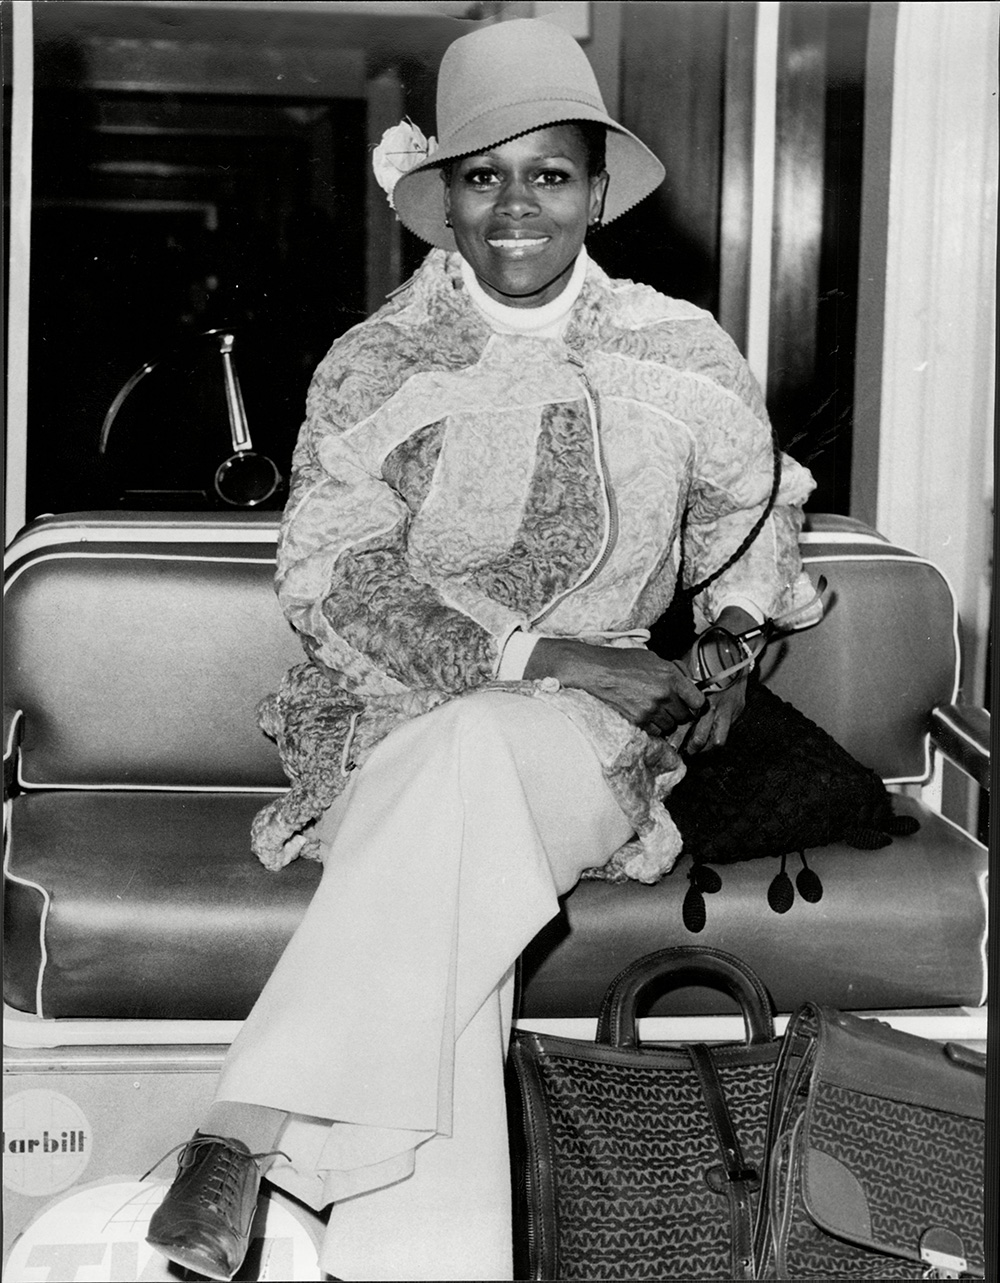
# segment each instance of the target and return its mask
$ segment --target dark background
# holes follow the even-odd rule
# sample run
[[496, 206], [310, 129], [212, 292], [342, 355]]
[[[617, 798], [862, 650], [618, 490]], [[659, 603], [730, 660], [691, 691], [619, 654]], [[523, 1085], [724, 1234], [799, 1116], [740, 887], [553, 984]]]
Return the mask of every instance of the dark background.
[[[111, 507], [189, 509], [216, 504], [211, 477], [231, 449], [217, 341], [198, 337], [211, 328], [230, 327], [253, 443], [287, 473], [310, 373], [333, 340], [370, 311], [372, 278], [398, 284], [417, 265], [427, 248], [397, 227], [394, 261], [372, 214], [367, 151], [385, 125], [373, 116], [372, 82], [390, 72], [405, 111], [431, 131], [434, 78], [442, 50], [468, 25], [442, 16], [407, 24], [331, 14], [283, 17], [245, 10], [171, 14], [168, 26], [156, 26], [157, 5], [53, 3], [37, 6], [27, 514]], [[793, 128], [777, 138], [822, 206], [822, 234], [810, 261], [790, 253], [773, 310], [768, 400], [780, 440], [817, 475], [814, 510], [849, 511], [867, 3], [802, 5], [799, 22], [786, 18], [781, 41]], [[611, 274], [640, 280], [712, 310], [743, 341], [727, 309], [723, 261], [748, 255], [748, 245], [723, 237], [722, 187], [734, 170], [733, 122], [749, 112], [745, 85], [747, 4], [663, 3], [620, 4], [613, 52], [595, 38], [585, 46], [595, 59], [615, 57], [620, 118], [663, 157], [669, 174], [663, 189], [595, 237], [591, 253]], [[301, 70], [317, 51], [358, 58], [363, 82], [353, 84]], [[155, 362], [115, 419], [105, 454], [98, 451], [102, 424], [116, 392], [141, 365]]]

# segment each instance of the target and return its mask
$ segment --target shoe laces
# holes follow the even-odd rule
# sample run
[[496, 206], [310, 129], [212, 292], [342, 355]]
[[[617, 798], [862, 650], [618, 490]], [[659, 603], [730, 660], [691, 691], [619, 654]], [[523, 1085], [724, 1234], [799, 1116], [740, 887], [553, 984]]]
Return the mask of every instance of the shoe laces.
[[[278, 1149], [257, 1153], [245, 1153], [233, 1145], [231, 1138], [210, 1134], [197, 1133], [190, 1139], [180, 1143], [164, 1153], [140, 1179], [144, 1181], [165, 1161], [171, 1156], [181, 1150], [201, 1148], [206, 1145], [217, 1145], [222, 1147], [216, 1158], [216, 1171], [211, 1172], [207, 1179], [220, 1187], [220, 1193], [227, 1183], [234, 1189], [239, 1187], [234, 1175], [237, 1165], [233, 1159], [250, 1160], [258, 1164], [266, 1158], [280, 1156], [291, 1162], [289, 1155], [285, 1151]], [[178, 1160], [178, 1169], [180, 1172], [180, 1160]]]

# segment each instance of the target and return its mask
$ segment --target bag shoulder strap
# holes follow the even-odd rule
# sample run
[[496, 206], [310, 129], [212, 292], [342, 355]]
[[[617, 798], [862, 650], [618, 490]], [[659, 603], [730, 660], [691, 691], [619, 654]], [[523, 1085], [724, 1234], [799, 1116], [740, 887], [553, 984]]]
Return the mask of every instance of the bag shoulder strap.
[[715, 1193], [726, 1193], [729, 1202], [731, 1229], [730, 1244], [730, 1278], [739, 1281], [756, 1278], [753, 1247], [753, 1212], [750, 1197], [751, 1191], [760, 1188], [760, 1178], [756, 1169], [746, 1164], [717, 1070], [708, 1047], [702, 1044], [688, 1044], [686, 1048], [699, 1081], [722, 1158], [721, 1166], [709, 1168], [705, 1177]]
[[760, 1269], [769, 1264], [769, 1253], [775, 1249], [775, 1233], [779, 1217], [771, 1214], [781, 1193], [777, 1188], [775, 1161], [779, 1148], [779, 1135], [783, 1129], [787, 1130], [788, 1113], [801, 1098], [802, 1089], [810, 1074], [818, 1043], [818, 1032], [821, 1015], [820, 1007], [806, 1001], [791, 1017], [784, 1033], [772, 1083], [764, 1147], [764, 1179], [759, 1202], [754, 1237], [754, 1253]]
[[782, 453], [772, 427], [772, 484], [768, 499], [764, 509], [752, 528], [733, 554], [719, 567], [708, 576], [692, 587], [683, 590], [685, 596], [691, 600], [714, 582], [743, 556], [757, 538], [775, 505], [782, 475]]

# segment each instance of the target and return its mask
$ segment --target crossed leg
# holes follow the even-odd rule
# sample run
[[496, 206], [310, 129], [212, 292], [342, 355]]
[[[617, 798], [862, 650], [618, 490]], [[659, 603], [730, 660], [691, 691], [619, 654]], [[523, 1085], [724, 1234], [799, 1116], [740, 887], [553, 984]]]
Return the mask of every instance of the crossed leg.
[[514, 962], [586, 868], [601, 864], [632, 834], [584, 737], [556, 708], [521, 695], [489, 691], [456, 700], [399, 728], [376, 749], [321, 827], [327, 848], [323, 878], [309, 908], [225, 1061], [216, 1099], [288, 1112], [278, 1143], [289, 1159], [276, 1159], [267, 1177], [317, 1208], [333, 1202], [322, 1258], [324, 1270], [345, 1279], [499, 1279], [511, 1277], [509, 1181], [502, 1062], [509, 1032]]

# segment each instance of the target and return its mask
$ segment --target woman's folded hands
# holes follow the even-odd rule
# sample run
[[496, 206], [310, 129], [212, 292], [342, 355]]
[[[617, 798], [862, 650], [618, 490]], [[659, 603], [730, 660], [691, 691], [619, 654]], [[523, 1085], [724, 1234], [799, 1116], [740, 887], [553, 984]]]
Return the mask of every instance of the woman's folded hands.
[[664, 659], [644, 648], [620, 648], [595, 645], [568, 638], [543, 638], [535, 645], [523, 675], [530, 680], [551, 676], [557, 678], [563, 686], [582, 689], [608, 704], [628, 720], [651, 735], [668, 736], [679, 726], [693, 721], [707, 705], [706, 696], [696, 687], [683, 663]]
[[[596, 645], [569, 638], [542, 638], [536, 643], [522, 676], [530, 681], [552, 675], [564, 686], [582, 689], [605, 702], [646, 733], [660, 737], [673, 736], [673, 744], [689, 754], [724, 745], [730, 729], [744, 708], [746, 685], [745, 677], [723, 691], [707, 695], [699, 690], [691, 676], [691, 659], [669, 661], [644, 648], [621, 648]], [[716, 621], [736, 634], [754, 625], [754, 618], [738, 607], [726, 607]], [[687, 726], [686, 732], [675, 736], [677, 729]]]

